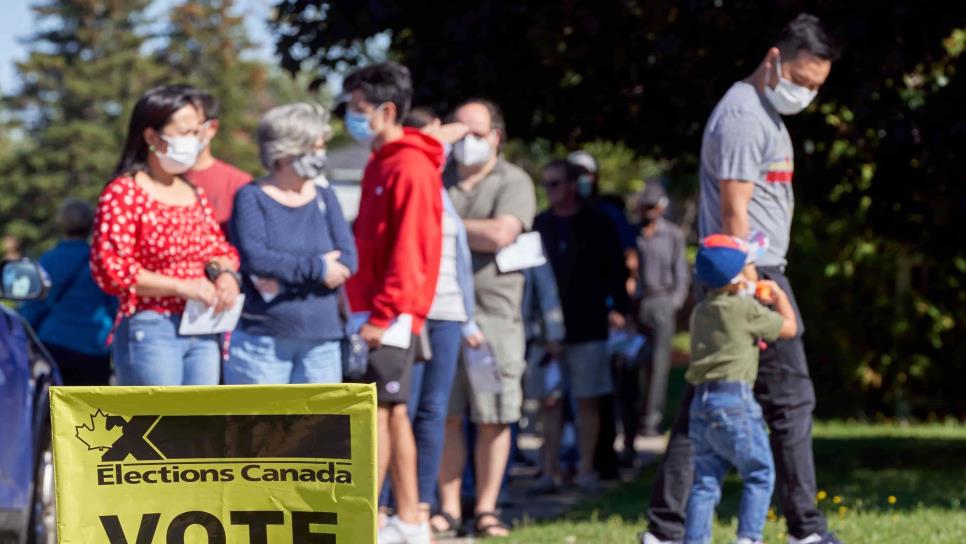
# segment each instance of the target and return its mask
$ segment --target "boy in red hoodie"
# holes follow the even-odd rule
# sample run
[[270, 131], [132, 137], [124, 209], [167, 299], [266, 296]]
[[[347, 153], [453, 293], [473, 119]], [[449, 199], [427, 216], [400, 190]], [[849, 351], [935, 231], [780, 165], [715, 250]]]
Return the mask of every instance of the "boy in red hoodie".
[[[371, 146], [372, 152], [362, 178], [360, 207], [354, 229], [359, 258], [359, 272], [346, 283], [352, 312], [369, 312], [368, 321], [361, 327], [360, 334], [370, 347], [366, 381], [375, 383], [378, 391], [378, 432], [379, 490], [390, 465], [397, 513], [379, 532], [379, 543], [430, 543], [429, 525], [421, 517], [418, 508], [415, 443], [407, 410], [411, 372], [417, 342], [434, 297], [441, 255], [443, 206], [441, 197], [443, 149], [439, 142], [417, 130], [402, 127], [401, 122], [410, 107], [412, 87], [408, 69], [396, 63], [388, 62], [363, 68], [349, 75], [343, 83], [344, 92], [349, 93], [345, 122], [347, 132], [357, 141]], [[399, 320], [404, 322], [411, 318], [412, 322], [409, 346], [404, 348], [382, 343], [387, 329]]]

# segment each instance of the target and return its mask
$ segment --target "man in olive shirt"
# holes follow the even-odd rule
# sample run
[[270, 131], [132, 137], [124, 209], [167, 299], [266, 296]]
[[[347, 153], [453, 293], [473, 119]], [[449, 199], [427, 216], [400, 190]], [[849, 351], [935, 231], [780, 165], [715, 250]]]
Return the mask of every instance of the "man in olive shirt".
[[444, 456], [440, 477], [440, 504], [443, 512], [460, 519], [460, 489], [465, 460], [462, 418], [468, 406], [471, 420], [478, 428], [475, 456], [477, 489], [475, 509], [477, 532], [485, 536], [501, 536], [507, 534], [506, 528], [494, 513], [511, 445], [509, 425], [519, 420], [522, 406], [522, 375], [525, 368], [525, 336], [521, 313], [524, 277], [522, 272], [500, 273], [496, 263], [496, 253], [513, 242], [519, 234], [531, 228], [536, 209], [536, 200], [532, 180], [522, 169], [504, 160], [499, 152], [506, 136], [502, 113], [496, 105], [486, 100], [474, 99], [456, 108], [452, 120], [468, 126], [468, 135], [453, 145], [451, 162], [444, 173], [444, 182], [457, 211], [464, 220], [472, 256], [476, 297], [476, 319], [484, 336], [491, 344], [501, 376], [501, 393], [476, 393], [470, 385], [464, 365], [460, 365], [451, 396], [447, 422]]

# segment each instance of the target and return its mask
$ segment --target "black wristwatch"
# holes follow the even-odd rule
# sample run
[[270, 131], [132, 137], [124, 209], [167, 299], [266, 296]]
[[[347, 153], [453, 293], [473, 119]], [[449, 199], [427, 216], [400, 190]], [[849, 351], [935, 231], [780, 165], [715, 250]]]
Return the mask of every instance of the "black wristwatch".
[[222, 274], [229, 274], [234, 278], [238, 285], [239, 289], [242, 287], [242, 278], [239, 272], [228, 269], [222, 269], [218, 263], [212, 261], [207, 263], [205, 266], [205, 275], [213, 284]]

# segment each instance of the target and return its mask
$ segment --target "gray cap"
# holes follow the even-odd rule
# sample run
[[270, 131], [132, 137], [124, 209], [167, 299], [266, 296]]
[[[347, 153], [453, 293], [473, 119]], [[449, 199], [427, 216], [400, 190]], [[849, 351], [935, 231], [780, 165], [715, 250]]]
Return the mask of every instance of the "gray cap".
[[666, 207], [668, 203], [667, 193], [659, 181], [651, 181], [646, 184], [645, 188], [640, 197], [640, 203], [643, 205], [649, 205], [653, 206]]

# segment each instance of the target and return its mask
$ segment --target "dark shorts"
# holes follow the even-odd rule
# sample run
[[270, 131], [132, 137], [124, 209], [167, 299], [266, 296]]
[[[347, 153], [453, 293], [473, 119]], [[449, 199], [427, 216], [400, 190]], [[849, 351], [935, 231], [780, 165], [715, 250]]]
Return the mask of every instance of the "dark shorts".
[[415, 359], [418, 337], [414, 336], [408, 349], [404, 349], [387, 346], [383, 346], [369, 352], [367, 372], [362, 382], [376, 384], [377, 392], [377, 401], [381, 404], [392, 404], [407, 403], [411, 393], [412, 369]]

